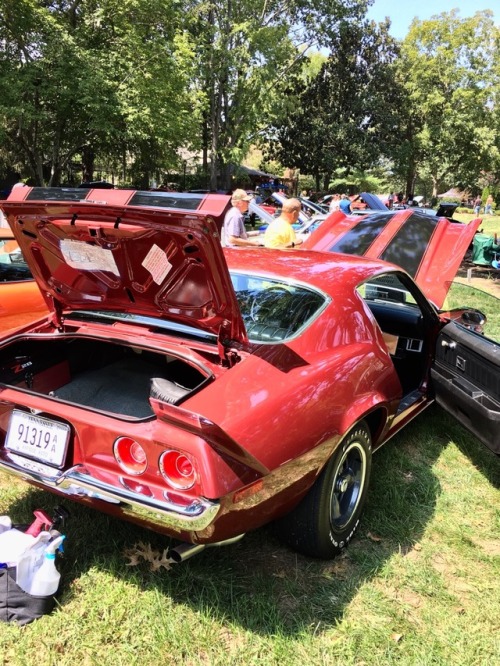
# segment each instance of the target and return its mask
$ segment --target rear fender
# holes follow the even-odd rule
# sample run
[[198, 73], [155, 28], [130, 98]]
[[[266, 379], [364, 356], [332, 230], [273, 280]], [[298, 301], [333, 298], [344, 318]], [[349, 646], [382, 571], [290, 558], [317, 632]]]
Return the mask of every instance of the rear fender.
[[[386, 397], [377, 392], [371, 395], [362, 397], [351, 404], [344, 414], [341, 424], [341, 431], [343, 435], [351, 429], [353, 425], [364, 419], [368, 421], [372, 432], [372, 437], [375, 444], [380, 437], [382, 433], [386, 431], [388, 422], [388, 417], [389, 413], [394, 413], [397, 408], [398, 399], [394, 400], [394, 405], [389, 404]], [[382, 414], [375, 419], [371, 419], [370, 415], [376, 411]]]

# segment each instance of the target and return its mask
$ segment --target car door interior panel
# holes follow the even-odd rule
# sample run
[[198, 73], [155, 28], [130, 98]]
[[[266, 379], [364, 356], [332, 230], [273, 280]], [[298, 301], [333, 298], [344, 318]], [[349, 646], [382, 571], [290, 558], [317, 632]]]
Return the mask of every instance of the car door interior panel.
[[500, 345], [479, 334], [466, 329], [459, 324], [452, 322], [444, 327], [437, 339], [436, 356], [431, 372], [436, 401], [459, 420], [463, 425], [469, 429], [495, 453], [500, 454]]

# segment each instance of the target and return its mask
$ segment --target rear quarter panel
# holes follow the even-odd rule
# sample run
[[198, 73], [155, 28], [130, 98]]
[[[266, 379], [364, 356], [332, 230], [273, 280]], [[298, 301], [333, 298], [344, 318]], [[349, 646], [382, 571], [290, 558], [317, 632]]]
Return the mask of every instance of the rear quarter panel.
[[378, 327], [374, 325], [354, 298], [350, 312], [339, 312], [333, 302], [302, 336], [285, 344], [255, 346], [252, 353], [205, 389], [185, 403], [186, 408], [205, 415], [223, 428], [231, 437], [269, 469], [275, 469], [286, 462], [297, 458], [330, 440], [333, 446], [325, 448], [323, 464], [341, 436], [366, 413], [379, 405], [389, 414], [401, 393], [401, 387]]

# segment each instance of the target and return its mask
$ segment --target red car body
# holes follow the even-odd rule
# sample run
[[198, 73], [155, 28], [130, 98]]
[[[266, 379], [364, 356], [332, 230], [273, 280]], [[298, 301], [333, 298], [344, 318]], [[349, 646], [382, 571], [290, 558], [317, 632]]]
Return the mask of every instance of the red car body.
[[[215, 221], [227, 204], [227, 198], [207, 195], [196, 211], [171, 207], [168, 196], [121, 190], [77, 192], [34, 189], [2, 205], [35, 278], [53, 303], [47, 319], [0, 339], [0, 468], [42, 488], [195, 545], [225, 542], [274, 520], [284, 539], [298, 550], [316, 557], [331, 557], [345, 547], [356, 530], [368, 486], [372, 453], [438, 396], [442, 405], [455, 400], [454, 368], [465, 346], [492, 359], [499, 347], [440, 315], [402, 268], [377, 259], [306, 251], [222, 250]], [[456, 412], [497, 407], [499, 358], [482, 386], [483, 401], [466, 395]], [[494, 413], [487, 426], [476, 427], [476, 434], [496, 449], [499, 441]], [[466, 381], [475, 382], [472, 360]]]

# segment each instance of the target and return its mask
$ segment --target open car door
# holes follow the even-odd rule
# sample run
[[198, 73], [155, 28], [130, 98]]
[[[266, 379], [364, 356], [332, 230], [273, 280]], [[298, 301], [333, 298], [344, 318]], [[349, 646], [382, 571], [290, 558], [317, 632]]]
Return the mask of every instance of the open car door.
[[431, 375], [437, 402], [496, 454], [500, 456], [500, 348], [499, 344], [454, 322], [449, 322], [441, 331], [437, 339], [436, 354], [431, 370]]

